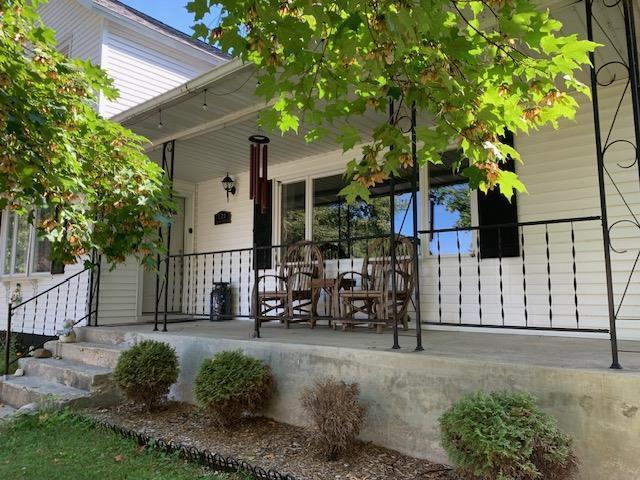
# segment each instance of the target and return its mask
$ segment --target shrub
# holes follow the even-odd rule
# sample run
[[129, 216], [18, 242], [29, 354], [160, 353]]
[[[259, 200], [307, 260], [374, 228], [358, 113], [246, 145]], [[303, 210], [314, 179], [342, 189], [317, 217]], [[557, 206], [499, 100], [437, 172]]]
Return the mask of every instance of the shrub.
[[194, 395], [198, 403], [209, 412], [216, 423], [222, 426], [229, 426], [239, 421], [247, 414], [256, 414], [266, 405], [271, 398], [274, 388], [274, 381], [270, 367], [259, 360], [248, 356], [239, 351], [224, 351], [217, 354], [211, 359], [205, 359], [202, 363], [195, 381]]
[[331, 460], [335, 460], [338, 456], [346, 451], [353, 445], [362, 425], [366, 410], [359, 400], [359, 385], [355, 383], [350, 384], [330, 378], [317, 380], [313, 387], [306, 389], [301, 398], [302, 406], [311, 418], [312, 426], [312, 439], [321, 453]]
[[479, 392], [462, 398], [440, 417], [440, 423], [443, 447], [451, 460], [465, 477], [486, 480], [565, 480], [573, 478], [577, 470], [577, 463], [570, 438], [559, 430], [554, 419], [540, 410], [532, 396], [528, 394], [511, 392], [497, 392], [488, 394]]
[[160, 401], [165, 398], [171, 385], [176, 382], [179, 372], [179, 365], [175, 350], [169, 344], [151, 340], [143, 340], [120, 355], [114, 374], [115, 380], [119, 387], [123, 389], [129, 399], [143, 404], [150, 410]]

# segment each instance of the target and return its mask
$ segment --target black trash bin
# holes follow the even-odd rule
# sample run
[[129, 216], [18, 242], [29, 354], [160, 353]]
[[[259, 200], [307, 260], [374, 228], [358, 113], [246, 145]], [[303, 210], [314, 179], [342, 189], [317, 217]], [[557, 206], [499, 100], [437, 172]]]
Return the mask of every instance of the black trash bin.
[[231, 320], [231, 304], [232, 300], [230, 283], [225, 282], [215, 282], [210, 294], [210, 321]]

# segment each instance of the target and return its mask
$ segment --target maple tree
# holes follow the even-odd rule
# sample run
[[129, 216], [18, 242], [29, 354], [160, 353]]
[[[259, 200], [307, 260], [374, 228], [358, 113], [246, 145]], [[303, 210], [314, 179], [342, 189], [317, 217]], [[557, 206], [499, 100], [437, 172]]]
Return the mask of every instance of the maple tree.
[[105, 72], [87, 61], [68, 58], [57, 51], [54, 32], [43, 24], [36, 10], [43, 2], [39, 0], [0, 0], [0, 210], [6, 208], [29, 219], [40, 235], [51, 241], [51, 259], [71, 263], [94, 249], [105, 255], [111, 263], [123, 261], [128, 254], [136, 254], [149, 266], [153, 265], [156, 252], [162, 249], [157, 234], [159, 226], [167, 222], [174, 208], [168, 183], [161, 168], [149, 159], [144, 150], [145, 140], [119, 124], [103, 118], [95, 110], [98, 94], [113, 100], [117, 94]]
[[[345, 151], [364, 143], [362, 152], [348, 164], [346, 174], [352, 181], [342, 192], [351, 200], [369, 197], [368, 189], [412, 164], [410, 139], [402, 125], [414, 104], [419, 116], [417, 131], [419, 163], [440, 162], [440, 153], [452, 147], [461, 148], [469, 166], [455, 165], [470, 181], [471, 187], [485, 190], [497, 187], [507, 196], [526, 189], [515, 174], [502, 168], [508, 155], [519, 161], [518, 151], [500, 140], [507, 130], [517, 134], [549, 124], [556, 126], [560, 118], [573, 118], [578, 104], [572, 93], [588, 94], [587, 88], [575, 76], [588, 62], [588, 54], [596, 44], [560, 32], [562, 25], [530, 0], [338, 0], [327, 2], [300, 0], [190, 0], [186, 7], [195, 17], [194, 34], [257, 66], [257, 94], [275, 105], [261, 113], [260, 122], [264, 128], [299, 132], [302, 126], [309, 142], [325, 137], [337, 128], [335, 139]], [[364, 135], [351, 121], [371, 110], [381, 112], [379, 123]], [[208, 27], [201, 19], [220, 7], [219, 23]], [[395, 113], [390, 120], [386, 116], [390, 98], [395, 102]]]

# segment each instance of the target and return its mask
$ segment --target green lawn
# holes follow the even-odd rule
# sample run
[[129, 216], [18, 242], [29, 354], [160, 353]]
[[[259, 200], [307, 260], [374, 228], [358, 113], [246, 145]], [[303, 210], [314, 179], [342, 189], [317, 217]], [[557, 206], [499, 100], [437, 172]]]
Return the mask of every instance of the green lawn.
[[28, 416], [0, 425], [0, 479], [7, 480], [84, 480], [118, 480], [122, 479], [141, 480], [231, 480], [237, 477], [210, 473], [197, 465], [186, 462], [174, 455], [168, 455], [149, 449], [139, 448], [135, 443], [109, 431], [96, 429], [85, 420], [81, 420], [68, 412]]

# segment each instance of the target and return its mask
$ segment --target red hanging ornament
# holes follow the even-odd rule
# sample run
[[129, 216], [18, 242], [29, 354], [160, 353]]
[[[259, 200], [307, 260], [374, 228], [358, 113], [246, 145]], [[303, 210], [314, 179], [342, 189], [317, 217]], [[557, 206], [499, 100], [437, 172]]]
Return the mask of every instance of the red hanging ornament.
[[268, 186], [268, 171], [267, 167], [268, 151], [268, 144], [270, 140], [267, 136], [261, 135], [253, 135], [248, 139], [251, 143], [250, 148], [250, 199], [254, 200], [254, 204], [260, 206], [262, 214], [266, 212], [269, 203]]

